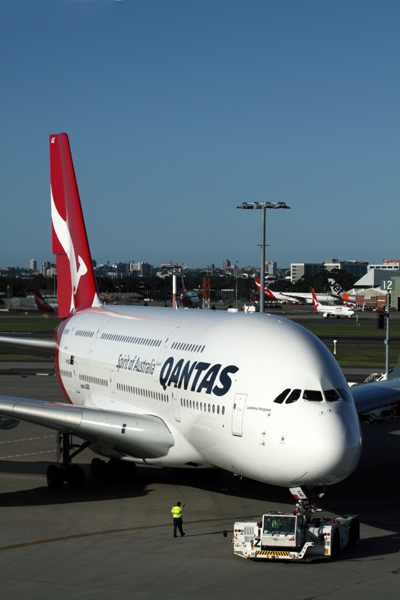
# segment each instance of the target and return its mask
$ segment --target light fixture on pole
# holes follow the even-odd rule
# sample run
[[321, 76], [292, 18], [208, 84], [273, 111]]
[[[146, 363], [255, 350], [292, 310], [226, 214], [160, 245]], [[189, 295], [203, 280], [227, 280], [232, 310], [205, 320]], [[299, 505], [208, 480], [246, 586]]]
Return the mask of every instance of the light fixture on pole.
[[261, 247], [261, 257], [260, 280], [260, 313], [264, 313], [265, 284], [265, 241], [266, 209], [291, 209], [283, 202], [244, 202], [236, 208], [247, 210], [250, 209], [261, 209], [262, 211]]

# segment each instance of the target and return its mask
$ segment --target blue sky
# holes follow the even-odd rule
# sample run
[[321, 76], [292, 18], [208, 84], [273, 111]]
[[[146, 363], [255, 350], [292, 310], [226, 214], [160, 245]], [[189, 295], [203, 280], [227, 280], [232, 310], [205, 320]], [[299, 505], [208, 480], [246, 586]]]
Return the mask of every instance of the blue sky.
[[0, 0], [0, 45], [1, 105], [0, 145], [1, 175], [0, 266], [29, 266], [29, 259], [52, 260], [49, 185], [49, 135], [65, 131], [69, 136], [92, 254], [98, 262], [145, 261], [156, 266], [167, 261], [186, 262], [193, 268], [213, 263], [220, 267], [226, 257], [242, 266], [260, 264], [261, 212], [236, 209], [242, 201], [285, 201], [292, 210], [267, 211], [267, 258], [284, 267], [293, 262], [321, 262], [328, 258], [368, 260], [400, 259], [398, 236], [400, 117], [400, 3], [396, 0], [120, 0]]

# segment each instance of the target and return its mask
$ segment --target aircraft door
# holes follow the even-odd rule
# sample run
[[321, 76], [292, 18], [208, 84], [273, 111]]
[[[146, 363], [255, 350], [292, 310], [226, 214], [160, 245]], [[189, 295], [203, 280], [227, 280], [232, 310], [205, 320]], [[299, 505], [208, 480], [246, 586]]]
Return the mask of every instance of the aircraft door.
[[245, 407], [247, 399], [247, 394], [236, 393], [234, 399], [232, 414], [232, 434], [236, 436], [242, 436], [243, 432], [243, 420]]
[[75, 391], [80, 394], [80, 389], [79, 370], [79, 358], [74, 357], [70, 357], [73, 362], [73, 369], [75, 384]]
[[179, 410], [178, 398], [174, 392], [171, 392], [172, 405], [173, 409], [174, 417], [177, 422], [181, 422]]
[[110, 374], [110, 393], [111, 391], [110, 397], [110, 399], [113, 403], [115, 400], [115, 370], [113, 369], [111, 369]]
[[153, 376], [152, 376], [154, 381], [158, 380], [161, 369], [162, 363], [164, 359], [167, 350], [170, 346], [174, 337], [180, 329], [180, 327], [175, 327], [165, 341], [161, 349], [157, 358]]

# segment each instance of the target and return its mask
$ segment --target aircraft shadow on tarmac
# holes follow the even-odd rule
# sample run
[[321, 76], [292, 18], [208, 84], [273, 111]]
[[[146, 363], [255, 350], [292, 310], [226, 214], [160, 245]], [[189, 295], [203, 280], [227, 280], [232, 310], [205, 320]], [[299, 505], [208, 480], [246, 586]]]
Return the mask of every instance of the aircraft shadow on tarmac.
[[[377, 530], [372, 532], [365, 528], [361, 541], [347, 554], [347, 558], [354, 560], [372, 556], [377, 557], [400, 551], [400, 488], [399, 467], [400, 417], [392, 421], [371, 425], [367, 423], [362, 425], [364, 446], [361, 460], [355, 472], [346, 480], [329, 488], [326, 495], [316, 503], [319, 507], [333, 514], [359, 514], [361, 523]], [[237, 477], [230, 473], [223, 471], [218, 482], [211, 473], [189, 470], [178, 475], [170, 469], [154, 469], [146, 467], [138, 467], [138, 483], [131, 485], [114, 483], [108, 485], [92, 480], [90, 476], [90, 466], [82, 465], [86, 472], [86, 486], [82, 491], [65, 487], [61, 490], [53, 490], [47, 487], [45, 477], [42, 486], [31, 488], [31, 480], [24, 490], [0, 492], [0, 506], [5, 507], [65, 504], [79, 502], [95, 502], [117, 499], [142, 497], [153, 493], [157, 484], [186, 486], [219, 494], [263, 501], [266, 511], [270, 502], [285, 505], [280, 510], [289, 510], [293, 505], [293, 500], [288, 490]], [[25, 476], [44, 475], [48, 465], [53, 463], [0, 461], [0, 472]]]

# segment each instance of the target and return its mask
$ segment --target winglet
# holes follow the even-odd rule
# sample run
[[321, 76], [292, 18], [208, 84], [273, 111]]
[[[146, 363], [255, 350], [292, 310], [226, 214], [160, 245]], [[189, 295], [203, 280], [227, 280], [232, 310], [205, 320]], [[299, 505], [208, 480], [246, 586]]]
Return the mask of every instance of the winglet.
[[81, 206], [70, 149], [68, 138], [65, 133], [50, 136], [51, 205], [53, 252], [57, 256], [58, 308], [58, 318], [67, 317], [70, 313], [82, 308], [102, 305], [97, 293], [97, 289]]

